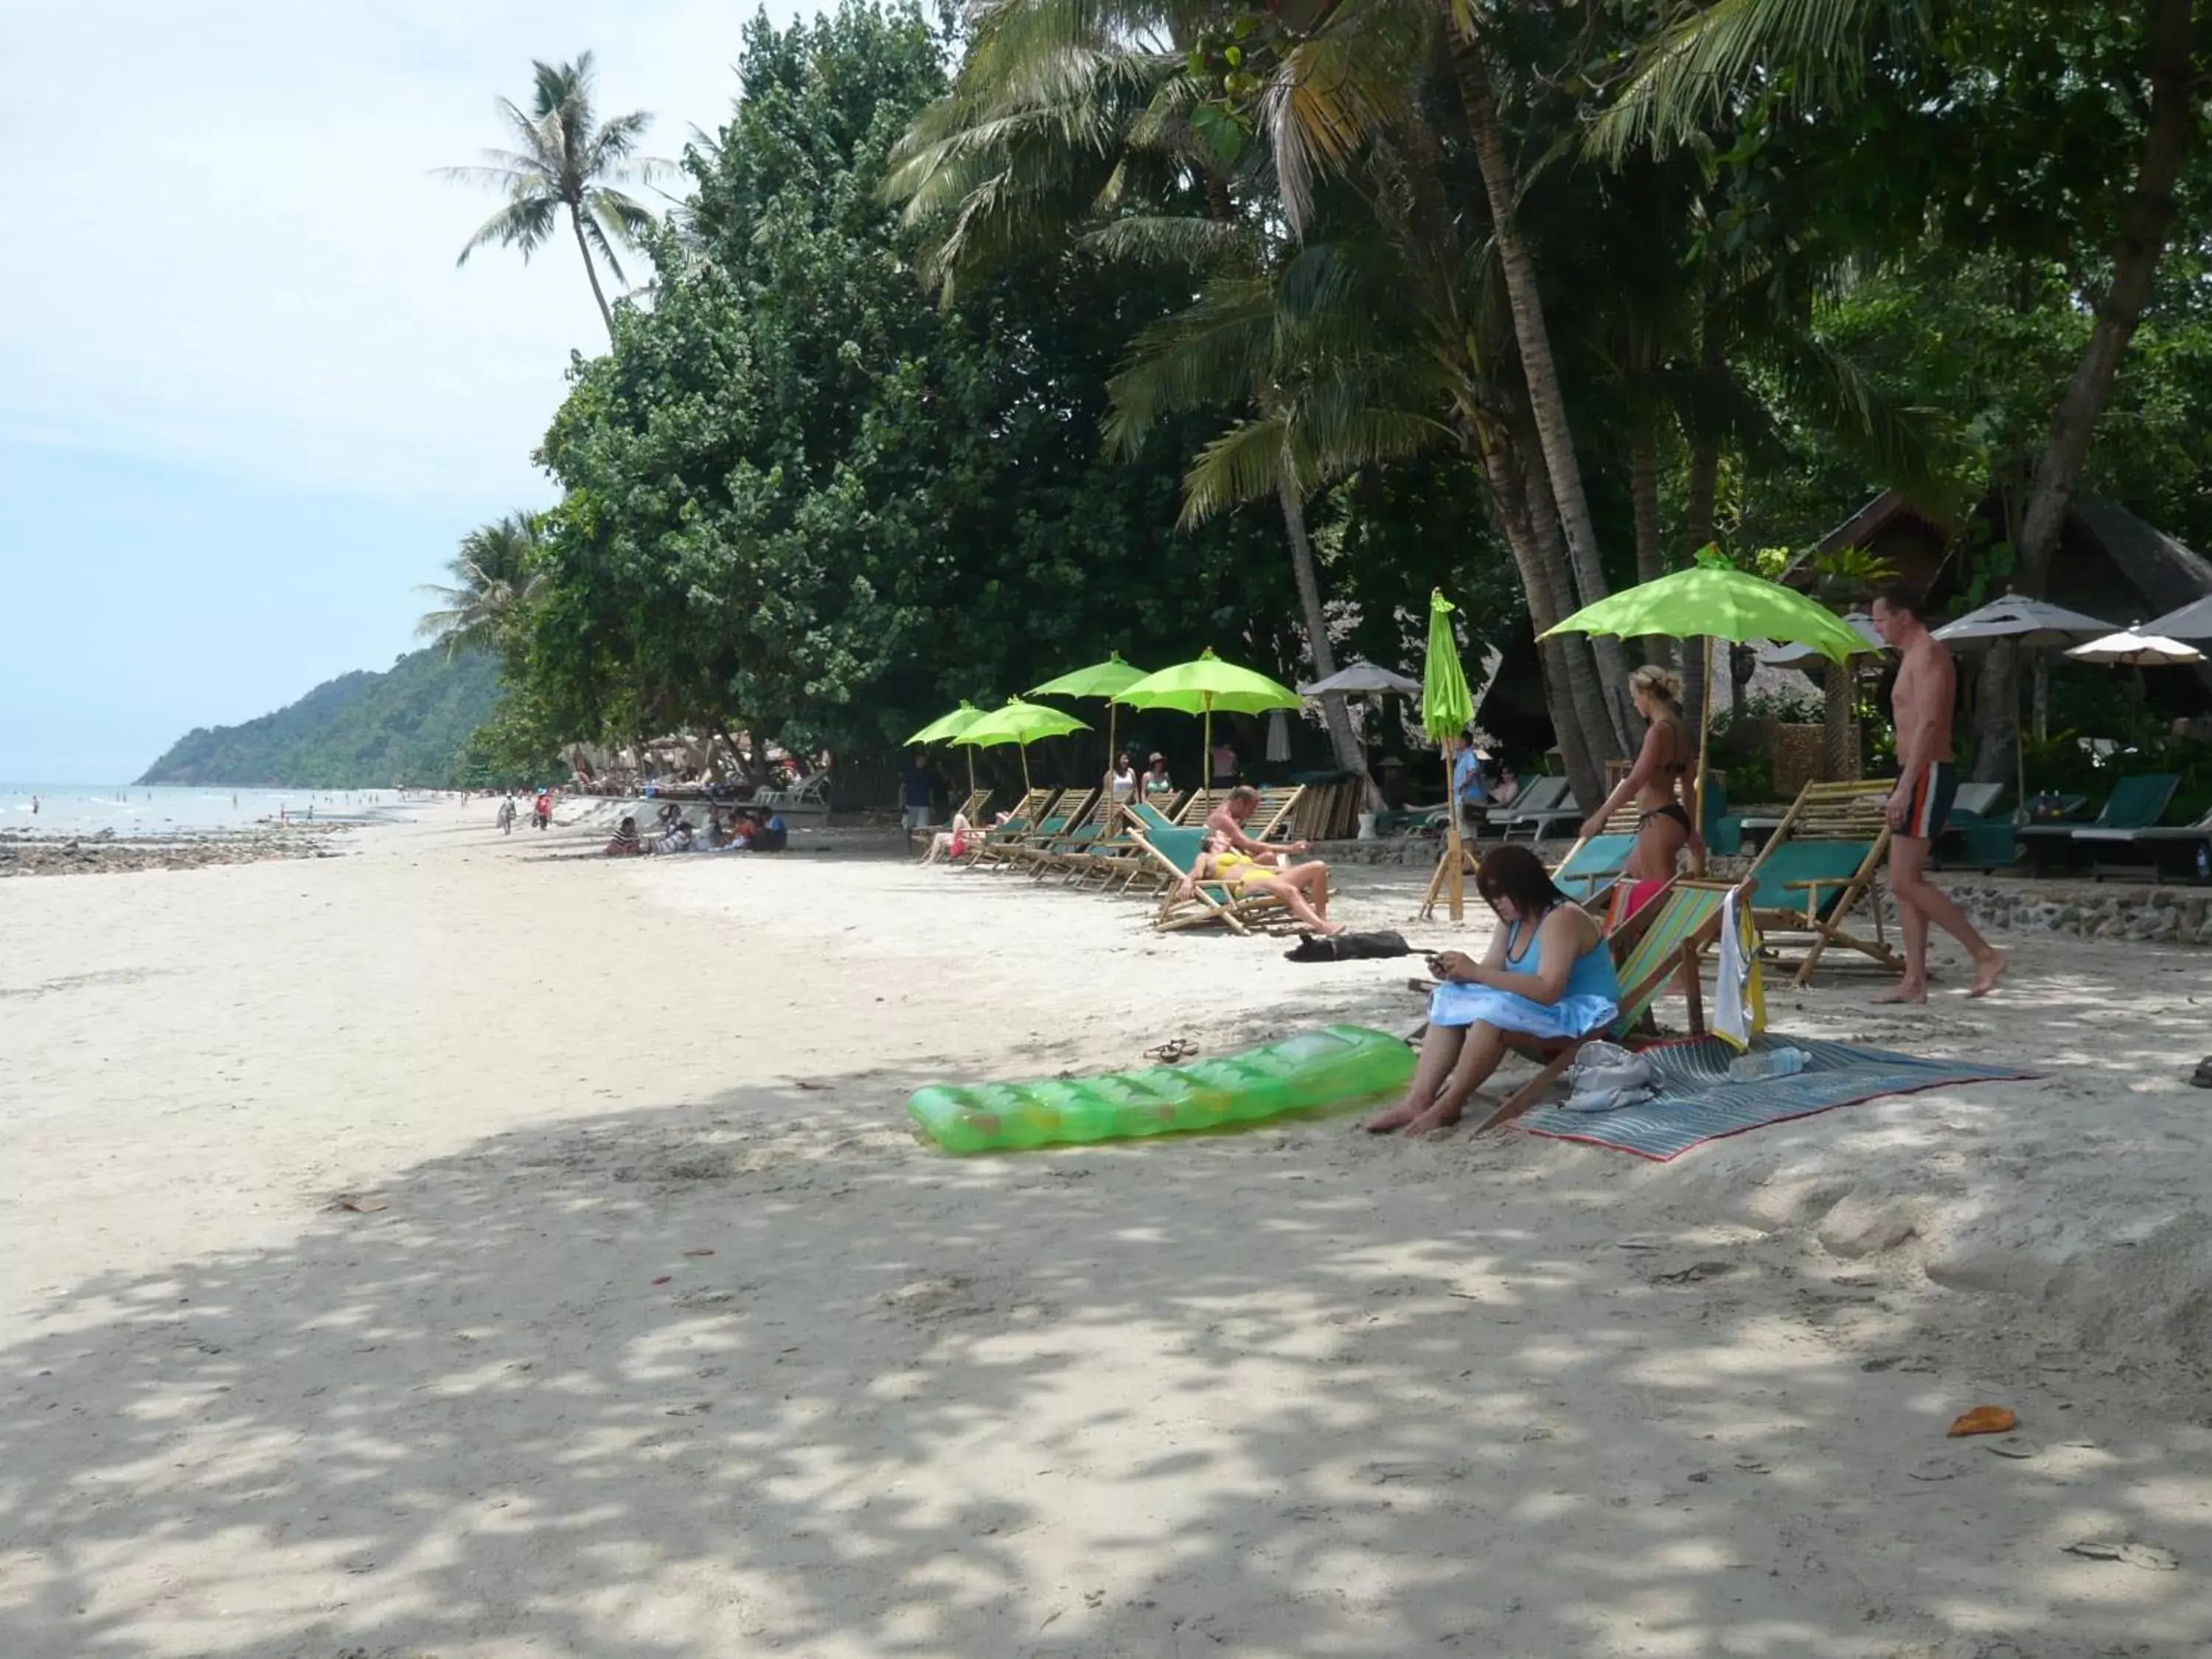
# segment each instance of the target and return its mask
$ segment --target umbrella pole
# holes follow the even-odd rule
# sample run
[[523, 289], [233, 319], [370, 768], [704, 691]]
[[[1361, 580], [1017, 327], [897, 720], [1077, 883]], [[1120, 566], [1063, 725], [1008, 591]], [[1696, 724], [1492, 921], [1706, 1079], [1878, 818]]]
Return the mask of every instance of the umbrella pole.
[[1020, 754], [1025, 799], [1034, 793], [1033, 787], [1027, 762], [1026, 744], [1017, 744]]
[[1107, 745], [1104, 784], [1110, 802], [1112, 782], [1117, 763], [1115, 737], [1118, 708], [1110, 699], [1109, 704], [1109, 741]]
[[1696, 859], [1694, 873], [1702, 877], [1706, 872], [1704, 836], [1708, 778], [1711, 716], [1712, 705], [1713, 638], [1709, 635], [1703, 637], [1704, 670], [1701, 686], [1700, 730], [1694, 804], [1699, 853]]
[[1204, 795], [1210, 805], [1212, 797], [1213, 774], [1212, 770], [1213, 761], [1213, 752], [1211, 742], [1212, 694], [1207, 692], [1203, 707], [1202, 766], [1201, 775], [1205, 784]]
[[968, 774], [969, 787], [969, 793], [970, 799], [974, 797], [975, 791], [975, 769], [974, 766], [975, 752], [973, 746], [966, 746], [966, 756]]

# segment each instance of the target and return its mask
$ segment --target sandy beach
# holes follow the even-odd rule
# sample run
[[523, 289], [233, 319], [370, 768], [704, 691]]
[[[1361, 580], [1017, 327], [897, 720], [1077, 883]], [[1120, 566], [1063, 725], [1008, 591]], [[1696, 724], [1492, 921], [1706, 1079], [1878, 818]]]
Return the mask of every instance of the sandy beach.
[[[1966, 1002], [1955, 963], [1924, 1011], [1869, 1008], [1873, 981], [1845, 972], [1771, 1000], [1778, 1029], [2038, 1069], [2047, 1077], [1869, 1103], [1706, 1146], [1665, 1166], [1517, 1133], [1430, 1144], [1373, 1139], [1343, 1118], [1206, 1139], [955, 1161], [915, 1143], [901, 1106], [922, 1081], [1113, 1068], [1179, 1035], [1211, 1053], [1329, 1019], [1408, 1029], [1420, 1015], [1402, 963], [1294, 964], [1274, 940], [1151, 934], [1137, 904], [903, 863], [886, 835], [766, 856], [599, 861], [583, 830], [499, 836], [482, 803], [349, 836], [343, 857], [9, 883], [0, 896], [0, 1121], [10, 1177], [0, 1237], [0, 1647], [5, 1659], [521, 1659], [521, 1656], [1736, 1655], [2010, 1659], [2212, 1653], [2212, 1098], [2184, 1081], [2212, 1042], [2212, 956], [2191, 949], [2021, 938], [2002, 996]], [[1479, 945], [1486, 929], [1413, 927], [1417, 871], [1346, 871], [1347, 920]], [[1987, 1402], [2021, 1414], [2004, 1440], [1946, 1440], [1954, 1414]]]

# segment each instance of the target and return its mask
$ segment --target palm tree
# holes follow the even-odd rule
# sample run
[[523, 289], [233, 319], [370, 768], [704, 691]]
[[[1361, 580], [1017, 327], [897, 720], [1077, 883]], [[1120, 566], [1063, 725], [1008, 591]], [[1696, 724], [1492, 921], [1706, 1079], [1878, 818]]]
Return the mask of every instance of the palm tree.
[[443, 644], [449, 660], [465, 651], [494, 646], [536, 594], [544, 577], [537, 566], [538, 539], [536, 519], [519, 511], [467, 533], [447, 567], [453, 585], [425, 584], [417, 590], [437, 599], [441, 607], [427, 612], [417, 623], [417, 635]]
[[586, 51], [568, 64], [533, 61], [535, 84], [532, 111], [527, 115], [510, 100], [500, 98], [497, 108], [515, 135], [519, 149], [484, 151], [485, 165], [440, 169], [441, 176], [502, 192], [507, 203], [474, 234], [456, 260], [462, 266], [478, 248], [494, 243], [520, 248], [526, 261], [555, 234], [564, 210], [611, 341], [612, 314], [596, 268], [602, 258], [617, 282], [625, 282], [614, 245], [631, 246], [653, 220], [649, 211], [612, 183], [650, 184], [670, 171], [670, 164], [634, 154], [653, 116], [635, 112], [597, 123], [592, 103], [592, 54]]

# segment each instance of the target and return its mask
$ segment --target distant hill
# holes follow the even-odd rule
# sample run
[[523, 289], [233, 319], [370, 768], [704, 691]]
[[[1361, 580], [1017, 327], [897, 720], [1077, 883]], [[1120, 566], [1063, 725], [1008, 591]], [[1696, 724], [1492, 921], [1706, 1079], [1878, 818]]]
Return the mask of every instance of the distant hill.
[[137, 781], [150, 784], [340, 788], [387, 787], [401, 783], [436, 787], [459, 780], [465, 744], [491, 716], [499, 692], [497, 660], [486, 653], [468, 653], [449, 662], [441, 647], [402, 656], [386, 672], [355, 672], [321, 684], [287, 708], [237, 726], [193, 730], [171, 747]]

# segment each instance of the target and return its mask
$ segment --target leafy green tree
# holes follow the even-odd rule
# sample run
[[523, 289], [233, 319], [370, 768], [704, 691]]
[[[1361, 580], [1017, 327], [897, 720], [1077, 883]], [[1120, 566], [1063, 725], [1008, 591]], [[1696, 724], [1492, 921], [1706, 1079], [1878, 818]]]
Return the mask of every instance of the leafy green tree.
[[653, 116], [640, 111], [599, 121], [592, 102], [593, 55], [587, 51], [568, 64], [535, 62], [532, 107], [527, 114], [505, 97], [496, 104], [519, 148], [486, 150], [483, 165], [441, 169], [441, 177], [498, 191], [507, 200], [471, 238], [456, 261], [463, 266], [478, 248], [493, 244], [519, 248], [526, 260], [555, 235], [565, 216], [611, 337], [615, 324], [597, 269], [602, 260], [617, 282], [625, 282], [616, 245], [631, 246], [653, 221], [650, 211], [617, 185], [631, 183], [651, 184], [666, 171], [667, 164], [635, 154]]
[[1191, 537], [1176, 532], [1177, 472], [1199, 430], [1176, 422], [1126, 464], [1100, 453], [1105, 383], [1129, 337], [1189, 290], [1184, 279], [1115, 270], [1055, 248], [973, 283], [950, 308], [936, 305], [914, 274], [922, 240], [883, 199], [890, 154], [910, 118], [945, 88], [940, 46], [915, 9], [853, 4], [781, 31], [757, 20], [748, 31], [739, 103], [714, 145], [686, 158], [696, 185], [686, 238], [654, 236], [655, 305], [617, 318], [615, 350], [579, 368], [541, 453], [568, 493], [545, 526], [545, 586], [511, 662], [549, 730], [621, 738], [689, 722], [848, 749], [884, 748], [961, 696], [994, 700], [1112, 648], [1155, 664], [1214, 647], [1279, 673], [1295, 648], [1288, 577], [1252, 526], [1226, 523]]

